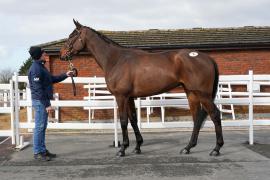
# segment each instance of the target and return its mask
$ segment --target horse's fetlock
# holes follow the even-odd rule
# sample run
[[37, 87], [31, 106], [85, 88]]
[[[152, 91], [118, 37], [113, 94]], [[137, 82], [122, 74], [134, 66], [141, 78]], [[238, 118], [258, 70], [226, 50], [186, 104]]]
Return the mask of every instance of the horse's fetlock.
[[221, 142], [217, 142], [218, 146], [221, 147], [224, 145], [224, 141], [219, 141]]

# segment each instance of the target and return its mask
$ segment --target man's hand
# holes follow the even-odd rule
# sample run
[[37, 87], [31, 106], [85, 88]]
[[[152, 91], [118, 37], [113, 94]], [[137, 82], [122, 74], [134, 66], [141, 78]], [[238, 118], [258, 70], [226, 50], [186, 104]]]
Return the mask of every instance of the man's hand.
[[52, 113], [54, 109], [53, 110], [52, 106], [50, 106], [46, 108], [47, 113]]
[[66, 72], [66, 75], [69, 77], [73, 75], [73, 71], [70, 71]]

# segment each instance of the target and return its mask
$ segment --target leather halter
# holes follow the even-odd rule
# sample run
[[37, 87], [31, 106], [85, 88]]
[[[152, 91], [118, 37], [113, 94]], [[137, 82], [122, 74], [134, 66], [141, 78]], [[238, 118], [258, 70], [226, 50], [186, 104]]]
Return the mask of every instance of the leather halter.
[[73, 48], [73, 44], [78, 40], [82, 43], [82, 40], [80, 36], [81, 35], [81, 31], [80, 31], [76, 29], [77, 33], [75, 36], [77, 38], [74, 38], [74, 39], [67, 42], [68, 43], [66, 59], [67, 60], [69, 61], [72, 60], [71, 52]]
[[76, 31], [79, 33], [75, 36], [78, 36], [72, 40], [73, 41], [68, 42], [68, 48], [67, 52], [66, 59], [69, 63], [69, 65], [68, 69], [71, 71], [73, 71], [73, 74], [71, 76], [73, 91], [73, 95], [76, 96], [76, 86], [74, 80], [73, 76], [74, 77], [77, 77], [78, 75], [78, 70], [74, 67], [73, 63], [71, 63], [72, 58], [71, 53], [71, 51], [73, 47], [74, 42], [78, 39], [82, 44], [82, 40], [80, 36], [81, 32], [80, 31], [76, 29]]

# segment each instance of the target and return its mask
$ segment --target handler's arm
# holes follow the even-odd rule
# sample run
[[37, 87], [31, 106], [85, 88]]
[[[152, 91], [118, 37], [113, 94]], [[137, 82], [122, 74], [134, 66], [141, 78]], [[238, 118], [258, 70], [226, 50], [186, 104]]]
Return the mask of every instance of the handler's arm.
[[64, 73], [58, 76], [51, 76], [52, 80], [53, 83], [57, 83], [62, 81], [66, 79], [68, 77], [66, 73]]
[[62, 81], [66, 79], [68, 77], [72, 76], [73, 75], [73, 71], [69, 71], [67, 72], [62, 74], [58, 76], [50, 76], [52, 77], [52, 81], [53, 83], [57, 83]]

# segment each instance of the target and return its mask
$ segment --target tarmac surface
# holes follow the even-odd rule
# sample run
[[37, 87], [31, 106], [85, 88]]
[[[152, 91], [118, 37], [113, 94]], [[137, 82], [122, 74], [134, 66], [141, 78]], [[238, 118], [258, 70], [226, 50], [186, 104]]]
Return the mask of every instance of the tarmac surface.
[[126, 156], [121, 158], [115, 156], [119, 149], [109, 147], [113, 140], [113, 134], [47, 134], [47, 148], [52, 152], [57, 153], [58, 157], [49, 162], [38, 162], [33, 159], [32, 150], [32, 146], [18, 152], [14, 151], [7, 143], [0, 145], [0, 180], [32, 180], [37, 179], [41, 180], [72, 179], [95, 179], [99, 180], [116, 179], [122, 180], [123, 179], [135, 180], [143, 179], [147, 180], [160, 179], [164, 180], [183, 179], [191, 180], [192, 179], [217, 179], [221, 180], [226, 179], [241, 180], [270, 179], [270, 129], [254, 131], [256, 145], [251, 146], [245, 143], [248, 139], [248, 131], [224, 131], [224, 136], [225, 144], [221, 150], [221, 155], [217, 157], [208, 156], [215, 144], [215, 132], [201, 132], [197, 146], [191, 150], [191, 154], [187, 155], [178, 154], [182, 148], [184, 148], [190, 138], [191, 132], [178, 132], [143, 133], [144, 141], [142, 148], [142, 154], [138, 155], [131, 153], [135, 145], [135, 139], [133, 133], [129, 133], [130, 141], [130, 146], [126, 151]]

